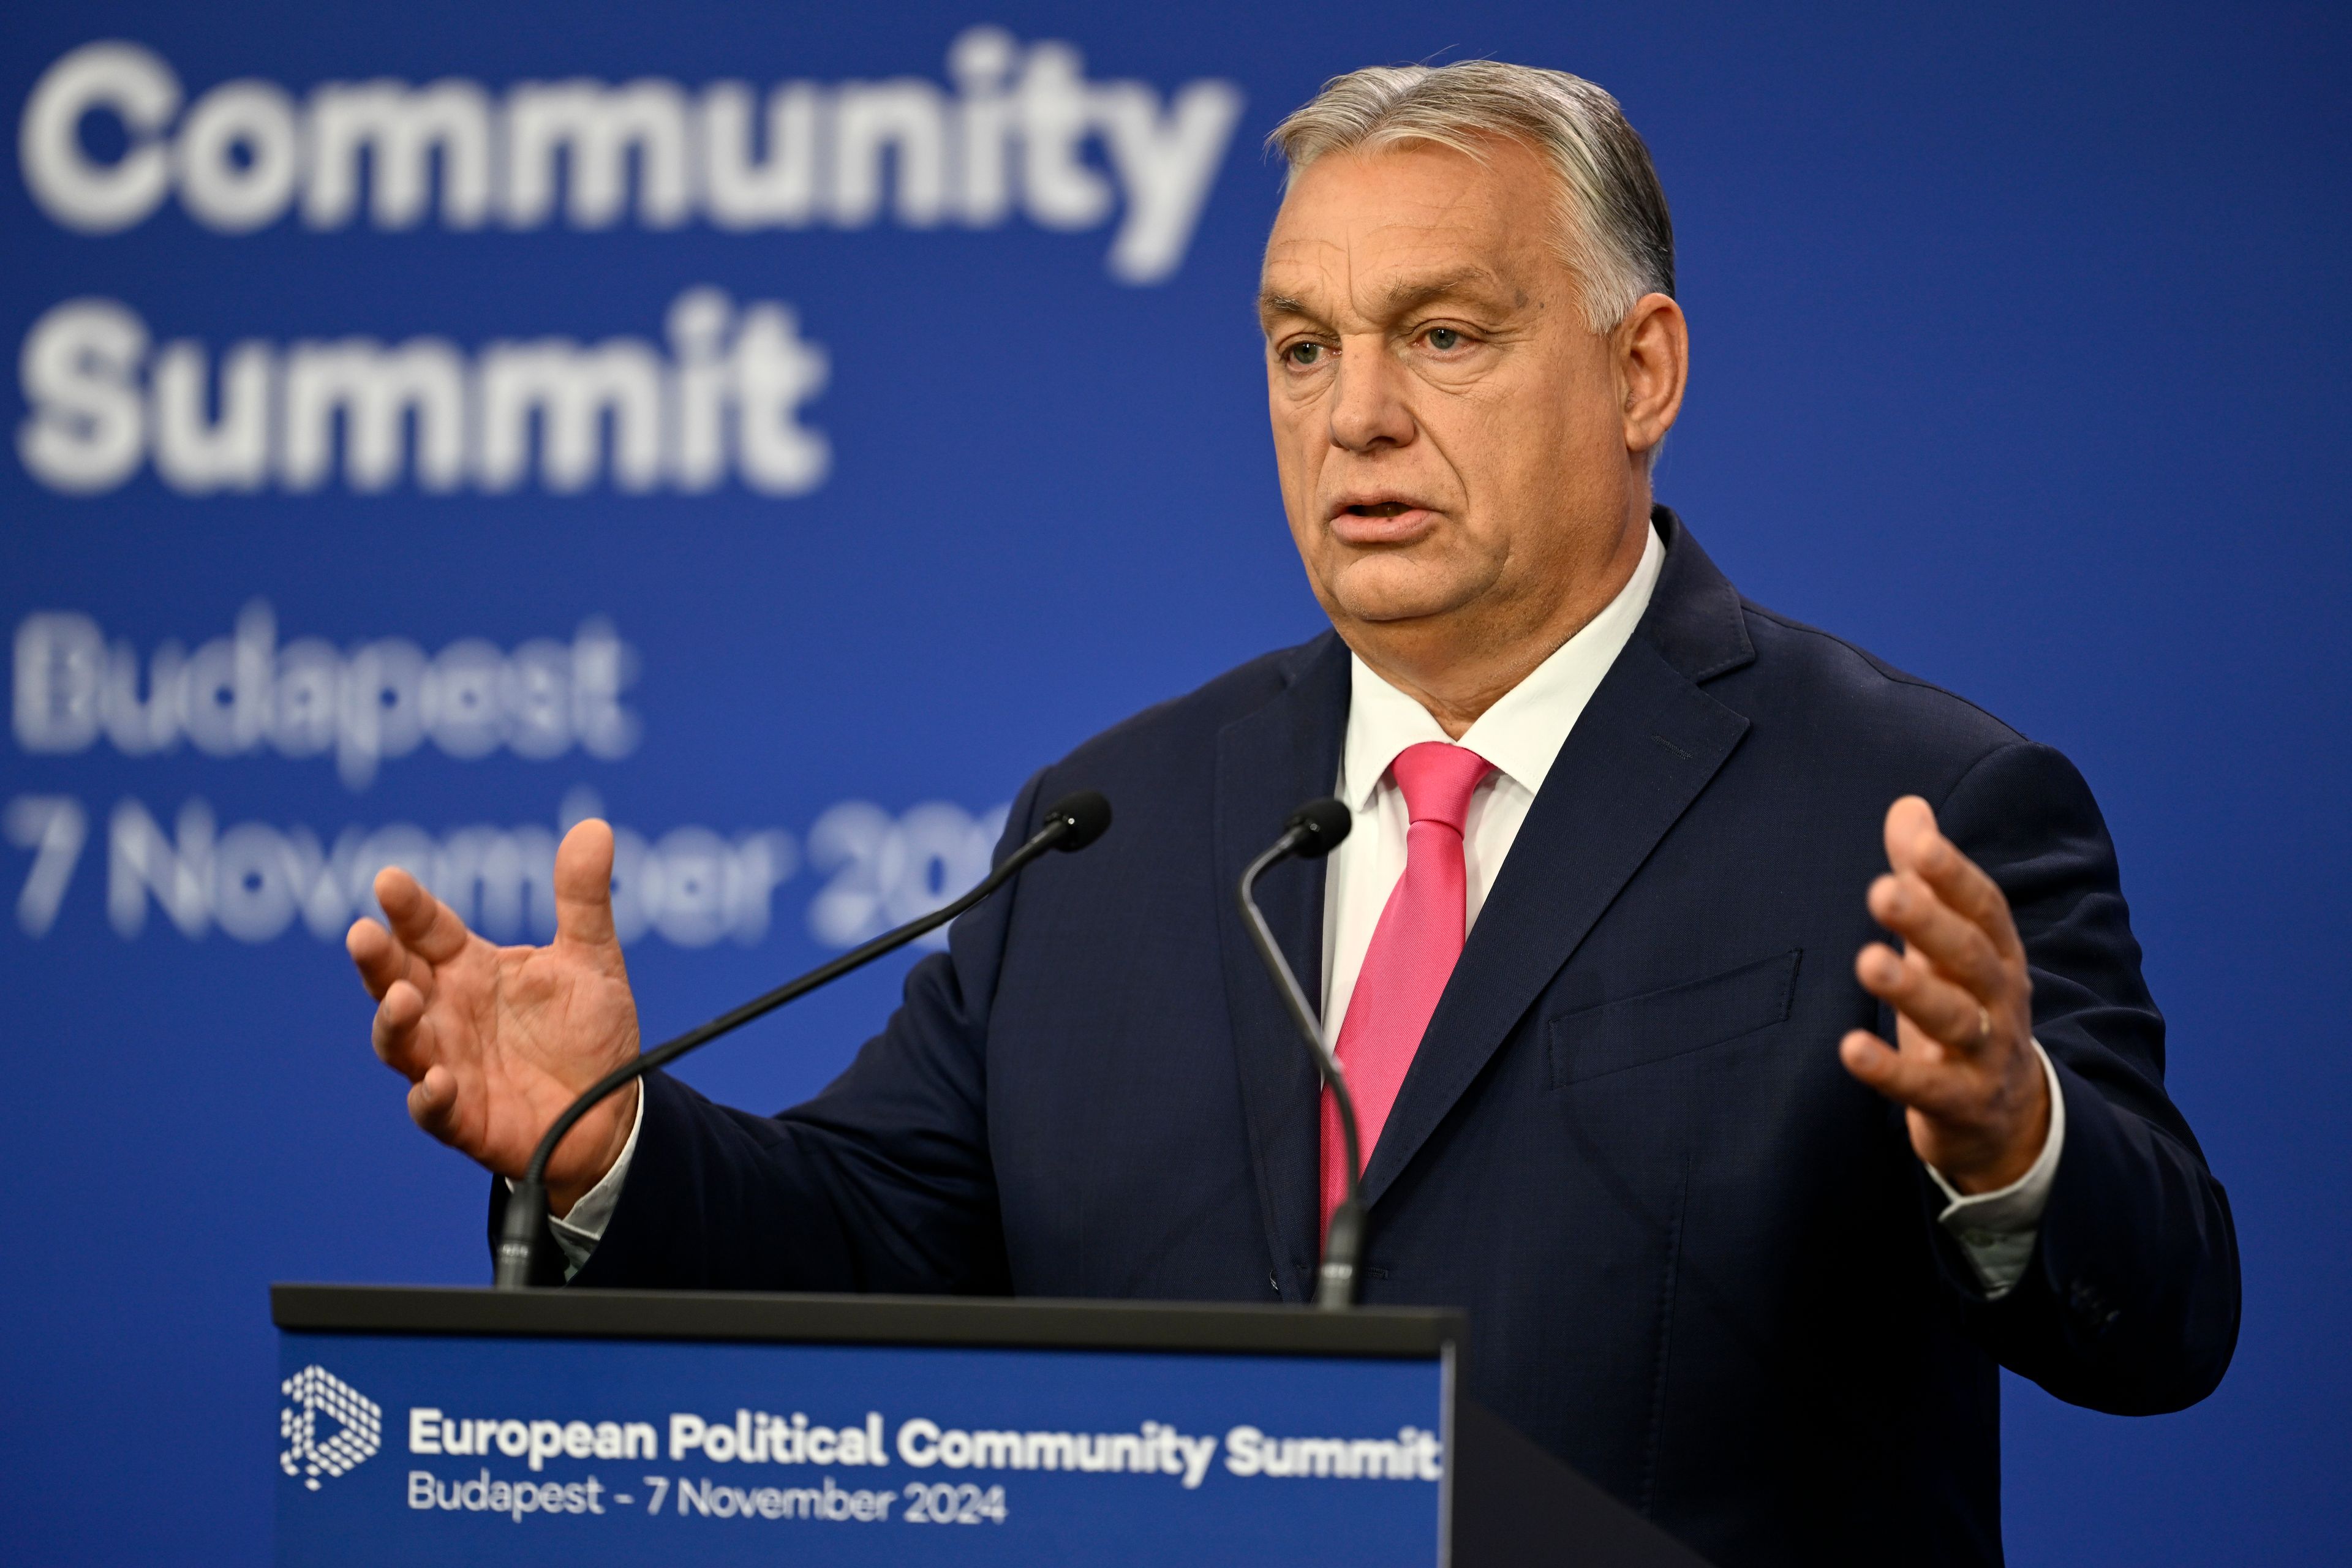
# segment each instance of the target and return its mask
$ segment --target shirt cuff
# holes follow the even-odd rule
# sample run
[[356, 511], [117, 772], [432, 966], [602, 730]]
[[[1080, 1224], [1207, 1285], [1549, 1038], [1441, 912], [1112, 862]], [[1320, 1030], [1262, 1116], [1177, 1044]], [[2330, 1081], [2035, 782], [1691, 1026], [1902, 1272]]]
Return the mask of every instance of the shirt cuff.
[[2066, 1108], [2053, 1063], [2037, 1038], [2032, 1042], [2046, 1079], [2051, 1107], [2049, 1130], [2043, 1147], [2031, 1168], [2020, 1179], [1996, 1191], [1970, 1195], [1962, 1194], [1930, 1164], [1927, 1171], [1948, 1201], [1937, 1218], [1960, 1247], [1991, 1300], [2006, 1296], [2024, 1276], [2038, 1234], [2039, 1223], [2047, 1205], [2063, 1145]]
[[[641, 1080], [629, 1136], [614, 1163], [564, 1217], [549, 1216], [549, 1229], [564, 1257], [566, 1280], [578, 1272], [597, 1246], [616, 1208], [642, 1127], [646, 1098]], [[510, 1192], [515, 1184], [510, 1179], [508, 1184]]]

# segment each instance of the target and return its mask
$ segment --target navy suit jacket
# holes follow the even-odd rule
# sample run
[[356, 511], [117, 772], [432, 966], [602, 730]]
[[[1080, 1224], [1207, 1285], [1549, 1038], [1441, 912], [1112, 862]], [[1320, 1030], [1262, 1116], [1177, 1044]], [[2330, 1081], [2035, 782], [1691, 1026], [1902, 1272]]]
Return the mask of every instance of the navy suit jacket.
[[[2067, 1401], [2120, 1414], [2175, 1410], [2212, 1390], [2232, 1353], [2240, 1310], [2236, 1248], [2225, 1196], [2162, 1086], [2163, 1023], [2142, 980], [2108, 833], [2077, 771], [1969, 703], [1742, 599], [1664, 508], [1666, 562], [1647, 615], [1573, 728], [1486, 900], [1368, 1165], [1367, 1301], [1464, 1307], [1472, 1321], [1468, 1392], [1721, 1564], [2000, 1561], [1997, 1373], [2005, 1364]], [[814, 1100], [771, 1118], [715, 1106], [670, 1077], [648, 1079], [642, 1136], [615, 1214], [578, 1285], [1304, 1301], [1318, 1256], [1318, 1081], [1236, 916], [1234, 880], [1296, 806], [1333, 788], [1349, 696], [1348, 649], [1332, 635], [1251, 663], [1100, 735], [1031, 781], [1013, 808], [1007, 845], [1034, 832], [1041, 802], [1092, 787], [1116, 803], [1117, 826], [1084, 855], [1048, 858], [954, 928], [950, 952], [918, 963], [888, 1026]], [[2063, 1157], [2024, 1282], [1991, 1302], [1935, 1217], [1943, 1201], [1911, 1151], [1899, 1110], [1844, 1073], [1835, 1049], [1845, 1030], [1892, 1025], [1852, 975], [1888, 804], [1915, 792], [2008, 895], [2031, 959], [2036, 1034], [2055, 1061], [2068, 1121]], [[1268, 875], [1262, 899], [1294, 965], [1311, 986], [1322, 969], [1322, 866], [1294, 862]]]

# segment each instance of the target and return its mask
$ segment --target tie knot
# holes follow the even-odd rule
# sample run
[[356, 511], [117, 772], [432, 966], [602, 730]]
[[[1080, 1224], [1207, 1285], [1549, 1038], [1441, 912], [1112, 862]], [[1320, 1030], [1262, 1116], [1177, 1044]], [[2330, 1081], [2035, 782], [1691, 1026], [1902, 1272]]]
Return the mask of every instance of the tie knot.
[[1405, 801], [1411, 823], [1441, 822], [1460, 835], [1464, 830], [1471, 795], [1494, 768], [1490, 763], [1467, 748], [1438, 742], [1425, 742], [1406, 748], [1394, 760], [1391, 768]]

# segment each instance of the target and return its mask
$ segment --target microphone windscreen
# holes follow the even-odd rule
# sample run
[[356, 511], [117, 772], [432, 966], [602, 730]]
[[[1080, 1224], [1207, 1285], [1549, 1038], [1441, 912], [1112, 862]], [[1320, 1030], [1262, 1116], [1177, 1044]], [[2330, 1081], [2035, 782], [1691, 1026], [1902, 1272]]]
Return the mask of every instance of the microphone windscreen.
[[1066, 830], [1054, 847], [1064, 851], [1076, 851], [1091, 844], [1108, 829], [1112, 820], [1112, 810], [1106, 797], [1098, 792], [1083, 791], [1064, 797], [1047, 808], [1044, 820], [1046, 826], [1057, 821], [1065, 823]]
[[1336, 798], [1326, 797], [1307, 803], [1294, 812], [1286, 826], [1290, 828], [1304, 829], [1307, 835], [1296, 852], [1305, 858], [1319, 858], [1328, 854], [1348, 837], [1353, 823], [1348, 806]]

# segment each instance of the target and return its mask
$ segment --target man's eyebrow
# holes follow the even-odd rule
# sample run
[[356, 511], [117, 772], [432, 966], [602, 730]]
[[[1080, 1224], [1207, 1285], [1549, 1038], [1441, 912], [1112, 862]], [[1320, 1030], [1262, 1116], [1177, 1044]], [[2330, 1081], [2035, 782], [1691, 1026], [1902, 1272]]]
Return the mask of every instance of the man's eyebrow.
[[[1400, 279], [1388, 286], [1379, 296], [1379, 307], [1384, 316], [1392, 318], [1437, 300], [1449, 298], [1465, 298], [1484, 303], [1499, 304], [1504, 296], [1496, 278], [1485, 268], [1472, 267], [1433, 277]], [[1297, 299], [1268, 289], [1258, 296], [1258, 313], [1263, 321], [1284, 316], [1320, 321], [1320, 314]]]
[[1314, 319], [1314, 313], [1299, 300], [1292, 297], [1270, 290], [1261, 292], [1257, 301], [1258, 312], [1262, 321], [1278, 316], [1293, 316]]
[[1433, 278], [1399, 279], [1382, 292], [1380, 301], [1386, 314], [1395, 316], [1446, 297], [1467, 297], [1496, 303], [1503, 296], [1492, 274], [1484, 268], [1473, 267]]

